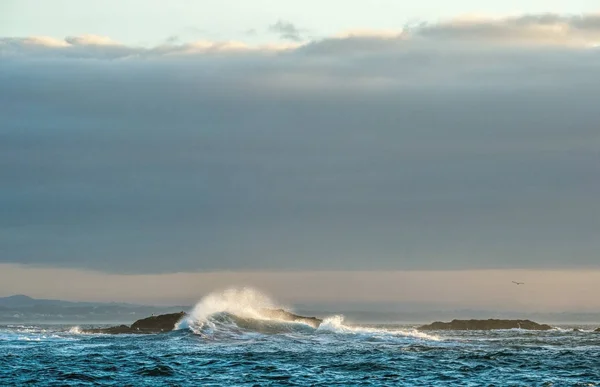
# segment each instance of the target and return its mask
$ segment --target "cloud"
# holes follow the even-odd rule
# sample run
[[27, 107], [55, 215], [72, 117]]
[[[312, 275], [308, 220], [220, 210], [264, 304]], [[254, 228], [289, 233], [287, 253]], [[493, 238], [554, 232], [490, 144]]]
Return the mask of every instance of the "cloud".
[[47, 57], [45, 58], [58, 57], [64, 57], [94, 59], [114, 59], [127, 57], [140, 52], [140, 49], [123, 45], [107, 37], [92, 35], [84, 35], [80, 36], [70, 36], [62, 40], [50, 37], [0, 38], [0, 56]]
[[7, 57], [19, 55], [29, 57], [35, 56], [101, 59], [114, 59], [138, 57], [147, 58], [160, 58], [185, 55], [199, 55], [221, 53], [257, 52], [263, 54], [283, 53], [291, 51], [304, 54], [321, 55], [362, 55], [366, 53], [388, 53], [392, 51], [407, 53], [418, 51], [432, 52], [441, 50], [445, 52], [467, 51], [486, 52], [503, 48], [515, 50], [520, 47], [543, 48], [589, 48], [600, 45], [600, 16], [595, 14], [572, 16], [541, 14], [499, 19], [480, 17], [463, 17], [435, 23], [414, 23], [399, 30], [350, 30], [333, 36], [307, 41], [302, 37], [302, 30], [290, 23], [281, 20], [269, 27], [270, 31], [277, 33], [283, 39], [291, 42], [287, 44], [250, 45], [243, 42], [202, 40], [179, 44], [177, 39], [169, 39], [162, 45], [153, 47], [125, 46], [106, 37], [93, 35], [71, 36], [62, 40], [50, 37], [0, 38], [0, 55]]
[[430, 24], [423, 24], [411, 29], [416, 36], [432, 39], [491, 42], [496, 43], [546, 45], [566, 45], [583, 46], [600, 44], [600, 15], [564, 16], [553, 14], [541, 14], [499, 19], [475, 17], [469, 18], [459, 18], [445, 22]]
[[181, 39], [179, 36], [175, 35], [171, 35], [165, 39], [165, 43], [173, 45], [178, 43], [182, 40]]
[[[0, 166], [0, 200], [4, 208], [0, 223], [0, 262], [86, 268], [123, 272], [166, 272], [196, 270], [307, 270], [533, 268], [597, 267], [600, 186], [597, 177], [600, 149], [597, 108], [600, 97], [600, 56], [597, 48], [589, 48], [593, 35], [583, 44], [552, 43], [528, 38], [526, 47], [499, 42], [497, 36], [483, 40], [438, 38], [429, 25], [396, 33], [352, 33], [301, 44], [253, 46], [238, 42], [201, 42], [144, 47], [125, 46], [102, 38], [3, 38], [0, 42], [0, 118]], [[577, 30], [593, 31], [593, 18], [557, 18]], [[504, 24], [557, 24], [555, 19], [527, 21], [504, 20]]]
[[295, 42], [299, 42], [303, 40], [302, 34], [302, 30], [298, 28], [293, 24], [287, 21], [279, 20], [274, 24], [269, 27], [269, 31], [278, 34], [281, 39], [287, 40]]
[[0, 38], [0, 55], [10, 57], [20, 56], [29, 57], [99, 59], [154, 58], [166, 58], [174, 56], [222, 53], [231, 53], [252, 51], [261, 52], [271, 52], [285, 50], [296, 47], [299, 45], [287, 44], [269, 44], [254, 46], [238, 41], [221, 41], [199, 40], [187, 43], [178, 44], [179, 38], [175, 36], [168, 38], [164, 44], [153, 47], [127, 46], [118, 43], [107, 37], [89, 36], [69, 37], [63, 40], [47, 37], [5, 38]]
[[81, 36], [73, 36], [65, 38], [65, 43], [66, 43], [72, 46], [116, 46], [121, 45], [110, 38], [104, 36], [92, 35], [83, 35]]

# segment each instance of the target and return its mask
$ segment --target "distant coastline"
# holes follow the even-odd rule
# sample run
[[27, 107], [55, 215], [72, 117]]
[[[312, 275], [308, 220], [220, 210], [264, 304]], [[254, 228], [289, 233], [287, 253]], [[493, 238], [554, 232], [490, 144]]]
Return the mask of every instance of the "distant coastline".
[[[188, 311], [194, 306], [190, 305], [156, 306], [123, 303], [77, 302], [58, 300], [36, 299], [22, 294], [8, 297], [0, 297], [0, 324], [31, 323], [60, 324], [80, 323], [99, 324], [111, 324], [128, 323], [147, 316]], [[392, 306], [382, 304], [381, 309], [362, 310], [342, 304], [337, 308], [333, 306], [313, 306], [304, 304], [291, 309], [302, 315], [323, 317], [327, 315], [344, 315], [347, 321], [358, 323], [370, 323], [423, 324], [438, 320], [504, 318], [509, 319], [526, 319], [559, 325], [600, 325], [600, 313], [584, 312], [558, 312], [536, 313], [467, 309], [445, 310], [413, 310], [409, 307], [394, 310]]]

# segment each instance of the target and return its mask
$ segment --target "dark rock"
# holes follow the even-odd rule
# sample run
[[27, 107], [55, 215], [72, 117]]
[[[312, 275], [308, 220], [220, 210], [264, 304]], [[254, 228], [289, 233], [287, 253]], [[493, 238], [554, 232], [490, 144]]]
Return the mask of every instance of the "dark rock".
[[131, 326], [123, 325], [106, 328], [84, 329], [83, 333], [125, 334], [143, 334], [167, 332], [172, 331], [175, 327], [176, 323], [186, 315], [183, 311], [179, 313], [176, 313], [153, 316], [136, 321]]
[[152, 333], [168, 332], [173, 330], [177, 322], [183, 318], [186, 315], [183, 311], [178, 313], [166, 314], [162, 315], [147, 317], [147, 318], [138, 320], [132, 324], [131, 329], [136, 331]]
[[113, 327], [105, 328], [101, 328], [89, 329], [83, 330], [83, 332], [88, 333], [96, 333], [117, 334], [122, 334], [133, 333], [130, 326], [125, 325], [122, 325]]
[[322, 322], [322, 320], [315, 317], [308, 317], [296, 315], [292, 313], [286, 311], [282, 309], [264, 309], [260, 311], [265, 317], [270, 318], [286, 321], [297, 322], [303, 323], [311, 326], [317, 329]]
[[600, 328], [597, 328], [597, 329], [593, 331], [596, 332], [600, 333]]
[[528, 320], [503, 320], [499, 319], [477, 320], [456, 320], [456, 319], [449, 322], [435, 322], [431, 324], [422, 326], [417, 328], [419, 330], [486, 330], [509, 329], [519, 328], [529, 330], [549, 330], [553, 328], [545, 324], [541, 324]]

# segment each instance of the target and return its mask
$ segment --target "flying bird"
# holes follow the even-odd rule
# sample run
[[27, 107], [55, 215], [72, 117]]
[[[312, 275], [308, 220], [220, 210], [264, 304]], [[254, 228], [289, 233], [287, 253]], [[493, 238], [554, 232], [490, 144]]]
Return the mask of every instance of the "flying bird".
[[521, 282], [513, 281], [511, 282], [517, 285], [524, 285], [524, 282]]

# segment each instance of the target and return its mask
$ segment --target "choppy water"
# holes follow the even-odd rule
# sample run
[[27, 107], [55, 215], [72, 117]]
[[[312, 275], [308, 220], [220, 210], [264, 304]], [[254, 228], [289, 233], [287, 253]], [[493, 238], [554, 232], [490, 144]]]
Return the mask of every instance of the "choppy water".
[[27, 385], [44, 386], [67, 385], [157, 386], [242, 385], [333, 385], [366, 386], [370, 385], [445, 386], [600, 386], [600, 335], [588, 329], [580, 332], [564, 329], [541, 332], [515, 330], [482, 332], [433, 332], [426, 334], [415, 331], [412, 326], [390, 325], [368, 326], [348, 326], [338, 317], [329, 318], [317, 329], [302, 324], [258, 319], [231, 313], [230, 308], [198, 317], [207, 311], [206, 302], [179, 330], [160, 335], [88, 335], [66, 326], [28, 326], [16, 325], [0, 326], [0, 385]]

